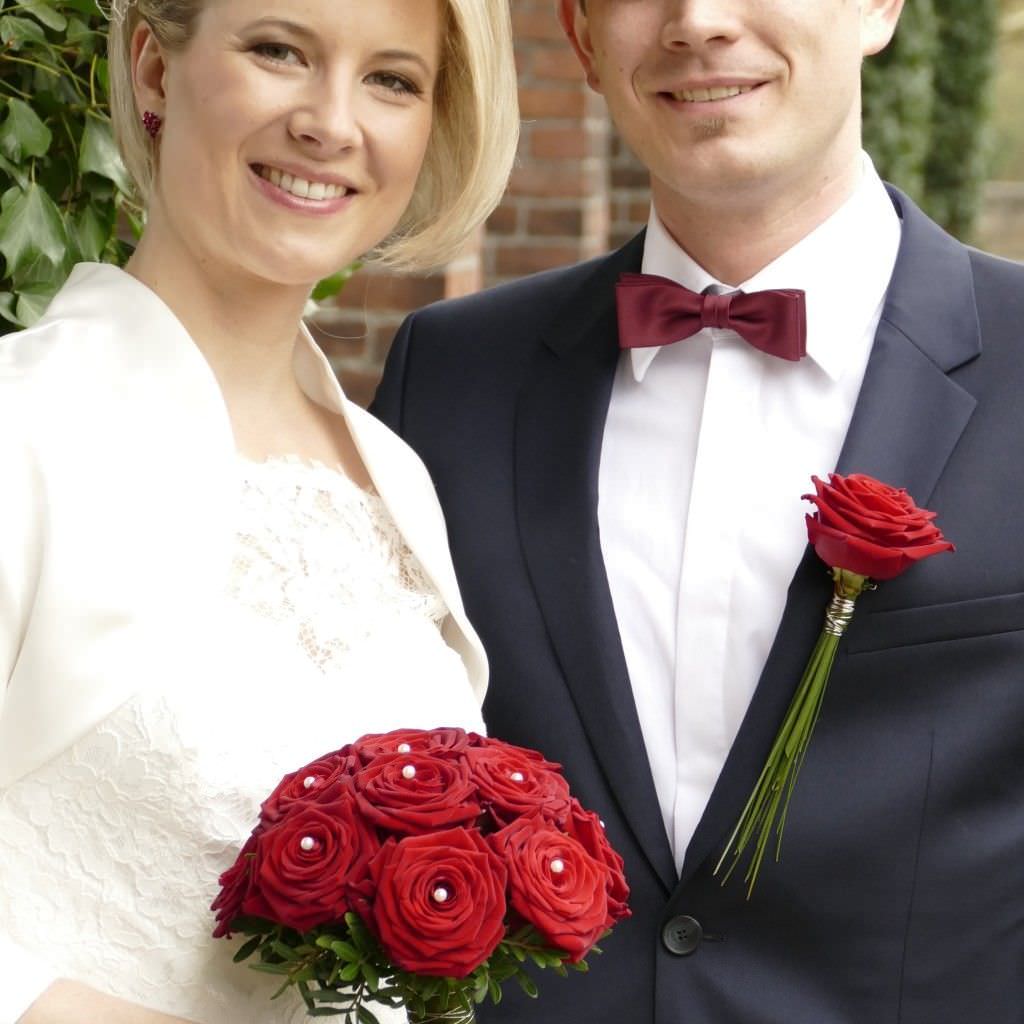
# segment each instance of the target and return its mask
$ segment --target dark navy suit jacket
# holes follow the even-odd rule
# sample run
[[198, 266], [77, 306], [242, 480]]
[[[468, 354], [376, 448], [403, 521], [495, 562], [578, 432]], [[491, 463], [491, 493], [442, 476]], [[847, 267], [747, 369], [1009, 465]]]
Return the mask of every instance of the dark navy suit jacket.
[[[393, 347], [374, 410], [421, 454], [437, 483], [466, 607], [489, 652], [493, 672], [484, 712], [491, 732], [562, 762], [577, 796], [605, 819], [609, 837], [626, 858], [634, 916], [615, 930], [588, 975], [542, 977], [538, 1002], [511, 996], [480, 1020], [555, 1024], [1023, 1024], [1024, 1012], [1024, 268], [969, 249], [947, 236], [905, 197], [892, 191], [904, 224], [901, 249], [839, 470], [872, 473], [933, 509], [958, 552], [930, 559], [862, 598], [834, 669], [826, 703], [790, 808], [781, 863], [767, 862], [749, 902], [740, 878], [723, 888], [711, 872], [746, 799], [821, 627], [831, 581], [811, 551], [795, 569], [784, 617], [745, 720], [677, 877], [641, 737], [601, 555], [596, 509], [598, 466], [603, 427], [618, 356], [613, 286], [620, 272], [640, 269], [642, 236], [609, 256], [424, 309], [407, 320]], [[700, 923], [704, 938], [688, 957], [669, 951], [663, 928], [682, 914]], [[736, 490], [721, 500], [743, 502], [742, 469], [737, 467]]]

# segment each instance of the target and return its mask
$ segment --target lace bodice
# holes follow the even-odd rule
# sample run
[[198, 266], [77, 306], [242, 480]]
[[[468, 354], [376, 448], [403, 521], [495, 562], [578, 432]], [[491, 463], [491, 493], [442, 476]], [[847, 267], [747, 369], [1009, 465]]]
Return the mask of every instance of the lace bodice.
[[[226, 592], [225, 639], [242, 645], [227, 662], [235, 671], [197, 669], [170, 692], [144, 688], [56, 758], [0, 793], [0, 922], [13, 941], [50, 962], [61, 974], [201, 1024], [267, 1024], [306, 1019], [292, 994], [271, 1005], [274, 980], [230, 963], [236, 944], [209, 938], [217, 878], [255, 822], [257, 807], [283, 773], [368, 731], [447, 724], [483, 729], [461, 658], [443, 642], [439, 627], [447, 610], [399, 534], [380, 499], [329, 468], [286, 459], [255, 464], [240, 460], [235, 550]], [[381, 1022], [405, 1019], [381, 1009]]]

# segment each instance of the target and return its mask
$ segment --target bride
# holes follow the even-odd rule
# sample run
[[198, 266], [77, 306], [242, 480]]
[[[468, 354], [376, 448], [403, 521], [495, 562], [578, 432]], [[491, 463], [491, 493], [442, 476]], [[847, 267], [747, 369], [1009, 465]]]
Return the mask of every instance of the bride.
[[487, 662], [459, 601], [440, 511], [424, 468], [405, 445], [347, 399], [299, 319], [313, 283], [365, 253], [391, 266], [419, 269], [446, 261], [495, 205], [507, 177], [516, 141], [515, 83], [506, 0], [139, 0], [115, 5], [109, 46], [115, 122], [124, 157], [148, 206], [148, 227], [126, 269], [80, 264], [39, 324], [0, 343], [0, 1023], [240, 1024], [305, 1019], [287, 999], [269, 1003], [275, 980], [231, 964], [232, 944], [210, 939], [216, 882], [256, 820], [257, 805], [284, 773], [368, 731], [448, 725], [479, 729]]

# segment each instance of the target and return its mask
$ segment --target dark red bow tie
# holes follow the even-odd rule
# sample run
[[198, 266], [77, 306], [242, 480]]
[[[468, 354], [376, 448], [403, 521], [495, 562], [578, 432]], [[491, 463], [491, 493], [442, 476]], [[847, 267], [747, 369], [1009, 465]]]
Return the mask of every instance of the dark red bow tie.
[[667, 278], [654, 275], [626, 273], [621, 275], [616, 287], [620, 348], [657, 347], [683, 340], [708, 327], [731, 329], [760, 351], [796, 362], [806, 354], [805, 294], [802, 290], [786, 289], [721, 295], [696, 293]]

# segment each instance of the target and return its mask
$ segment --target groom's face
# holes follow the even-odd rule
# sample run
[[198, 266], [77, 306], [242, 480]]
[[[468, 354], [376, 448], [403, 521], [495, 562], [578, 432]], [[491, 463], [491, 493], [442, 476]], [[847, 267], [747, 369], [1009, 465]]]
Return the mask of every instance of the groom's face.
[[560, 14], [594, 89], [602, 93], [622, 135], [651, 172], [656, 202], [722, 200], [732, 194], [748, 202], [760, 192], [769, 203], [788, 191], [795, 196], [847, 170], [860, 146], [860, 73], [862, 57], [885, 47], [895, 27], [903, 0], [584, 0], [560, 0]]

